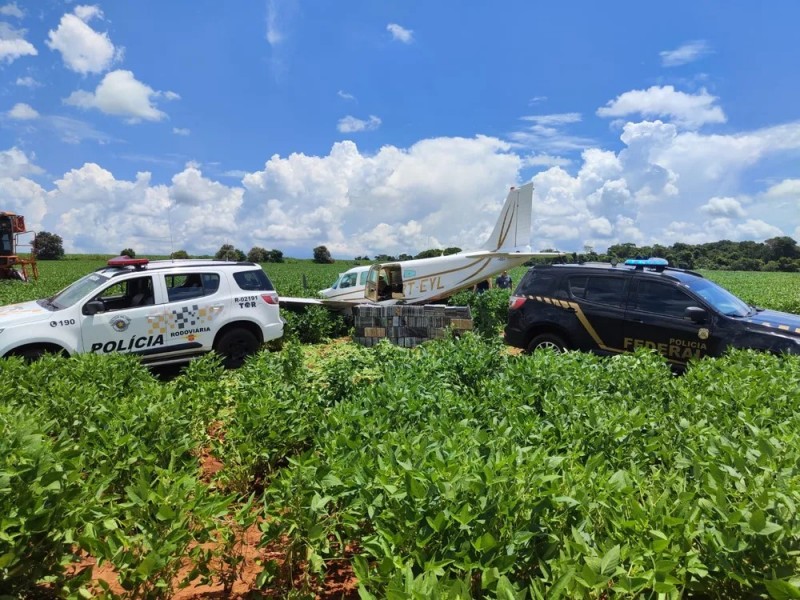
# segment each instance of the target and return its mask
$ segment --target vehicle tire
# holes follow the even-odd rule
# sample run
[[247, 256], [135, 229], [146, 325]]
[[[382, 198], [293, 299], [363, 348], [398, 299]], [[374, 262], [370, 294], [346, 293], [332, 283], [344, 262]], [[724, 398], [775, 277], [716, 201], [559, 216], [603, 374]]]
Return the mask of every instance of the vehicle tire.
[[537, 350], [548, 350], [561, 353], [568, 349], [566, 342], [558, 335], [549, 333], [546, 333], [535, 336], [528, 346], [527, 351], [531, 353]]
[[260, 345], [255, 335], [246, 329], [242, 328], [236, 328], [225, 332], [219, 339], [215, 348], [216, 352], [223, 356], [223, 365], [229, 369], [234, 369], [240, 367], [249, 356], [256, 353], [259, 349]]
[[[12, 353], [12, 355], [20, 357], [27, 363], [31, 363], [36, 361], [43, 357], [46, 353], [59, 354], [59, 353], [42, 346], [33, 346], [21, 349]], [[62, 350], [61, 354], [67, 356]]]

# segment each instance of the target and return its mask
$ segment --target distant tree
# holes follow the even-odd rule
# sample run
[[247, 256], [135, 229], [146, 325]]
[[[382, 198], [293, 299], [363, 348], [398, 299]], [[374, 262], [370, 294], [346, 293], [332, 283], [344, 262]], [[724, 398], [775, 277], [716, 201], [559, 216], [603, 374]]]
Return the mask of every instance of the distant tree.
[[413, 258], [417, 258], [415, 259], [429, 258], [441, 256], [443, 254], [441, 249], [428, 249], [420, 252]]
[[135, 258], [136, 254], [134, 250], [130, 248], [125, 248], [120, 252], [120, 256], [126, 256], [130, 258]]
[[33, 243], [33, 249], [36, 255], [37, 259], [44, 260], [56, 260], [64, 257], [63, 240], [59, 235], [43, 231], [35, 236]]
[[798, 261], [794, 261], [784, 256], [778, 259], [779, 270], [786, 272], [797, 272], [800, 268], [798, 265]]
[[769, 250], [769, 258], [778, 262], [782, 258], [792, 259], [800, 257], [800, 249], [794, 239], [788, 236], [781, 236], [768, 239], [764, 242]]
[[401, 253], [398, 257], [399, 262], [400, 261], [404, 261], [411, 260], [414, 258], [410, 255], [405, 253]]
[[267, 258], [266, 262], [273, 263], [283, 263], [284, 259], [283, 252], [277, 249], [273, 249], [268, 251], [267, 252]]
[[730, 269], [736, 271], [759, 271], [763, 268], [763, 263], [760, 259], [748, 258], [741, 258], [734, 261], [730, 264]]
[[171, 253], [170, 256], [171, 259], [187, 259], [189, 258], [189, 254], [184, 250], [179, 250]]
[[634, 258], [641, 253], [641, 250], [637, 248], [635, 243], [625, 243], [621, 244], [617, 244], [609, 246], [607, 253], [609, 257], [613, 257], [619, 260], [625, 260], [629, 258]]
[[387, 254], [379, 254], [375, 256], [375, 261], [380, 262], [392, 262], [397, 260], [396, 256], [392, 256]]
[[314, 248], [313, 251], [313, 261], [316, 263], [325, 264], [329, 264], [335, 262], [331, 255], [326, 246], [322, 245]]
[[458, 247], [448, 247], [443, 250], [443, 255], [449, 255], [456, 254], [462, 251], [462, 249]]
[[239, 261], [245, 261], [247, 257], [242, 250], [235, 248], [230, 244], [225, 244], [220, 247], [214, 258], [218, 260]]
[[268, 258], [268, 251], [261, 247], [252, 247], [247, 255], [247, 260], [253, 262], [260, 263], [267, 262]]

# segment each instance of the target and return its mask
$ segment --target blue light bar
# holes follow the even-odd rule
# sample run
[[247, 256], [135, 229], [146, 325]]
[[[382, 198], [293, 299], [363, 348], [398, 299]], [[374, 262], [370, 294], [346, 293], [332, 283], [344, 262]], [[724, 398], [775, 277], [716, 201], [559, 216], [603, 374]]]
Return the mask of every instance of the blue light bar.
[[624, 264], [628, 266], [655, 267], [664, 267], [668, 266], [668, 260], [661, 258], [649, 258], [647, 259], [627, 259]]

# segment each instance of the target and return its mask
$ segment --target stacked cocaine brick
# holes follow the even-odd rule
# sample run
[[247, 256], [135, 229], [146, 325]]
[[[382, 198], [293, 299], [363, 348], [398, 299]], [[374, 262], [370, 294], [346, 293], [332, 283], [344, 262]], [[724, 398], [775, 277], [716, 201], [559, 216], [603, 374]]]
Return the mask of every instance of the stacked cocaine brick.
[[404, 347], [413, 347], [427, 340], [443, 338], [448, 330], [452, 330], [455, 335], [474, 328], [469, 307], [454, 307], [442, 305], [426, 305], [422, 306], [400, 305], [383, 306], [379, 305], [360, 305], [354, 308], [355, 327], [354, 342], [370, 347], [387, 338], [391, 343]]

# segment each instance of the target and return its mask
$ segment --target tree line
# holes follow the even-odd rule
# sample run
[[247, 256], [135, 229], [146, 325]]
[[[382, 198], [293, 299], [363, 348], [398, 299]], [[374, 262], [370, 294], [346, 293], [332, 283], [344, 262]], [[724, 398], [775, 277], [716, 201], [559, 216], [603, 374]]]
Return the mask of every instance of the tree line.
[[[667, 259], [670, 265], [688, 269], [700, 269], [750, 271], [777, 271], [800, 272], [800, 245], [790, 236], [781, 236], [768, 239], [763, 242], [747, 241], [736, 242], [728, 240], [699, 244], [674, 243], [670, 246], [656, 244], [649, 246], [638, 246], [631, 242], [611, 245], [605, 252], [599, 253], [589, 246], [585, 246], [582, 252], [568, 253], [565, 257], [566, 262], [620, 262], [630, 258], [658, 257]], [[218, 260], [247, 261], [262, 263], [284, 263], [284, 256], [281, 250], [264, 248], [255, 246], [246, 253], [230, 244], [223, 244], [213, 257]], [[61, 258], [64, 254], [62, 237], [48, 232], [40, 232], [34, 240], [33, 247], [38, 259], [51, 260]], [[413, 255], [402, 253], [398, 255], [378, 254], [372, 259], [368, 256], [355, 256], [356, 261], [392, 262], [454, 254], [462, 251], [457, 246], [443, 249], [428, 249]], [[313, 261], [319, 263], [333, 263], [334, 259], [325, 245], [313, 248]], [[191, 257], [184, 249], [171, 253], [170, 258], [178, 259]], [[126, 248], [120, 253], [135, 258], [134, 249]], [[532, 263], [541, 259], [533, 259]]]
[[642, 258], [657, 257], [666, 259], [671, 266], [687, 269], [699, 269], [745, 271], [777, 271], [796, 272], [800, 271], [800, 248], [795, 240], [787, 235], [768, 239], [763, 242], [745, 241], [738, 242], [727, 240], [698, 244], [675, 243], [670, 246], [656, 244], [649, 246], [638, 246], [633, 243], [625, 243], [609, 246], [605, 253], [597, 253], [590, 247], [584, 247], [584, 252], [571, 254], [566, 258], [570, 262], [620, 262], [630, 258]]

